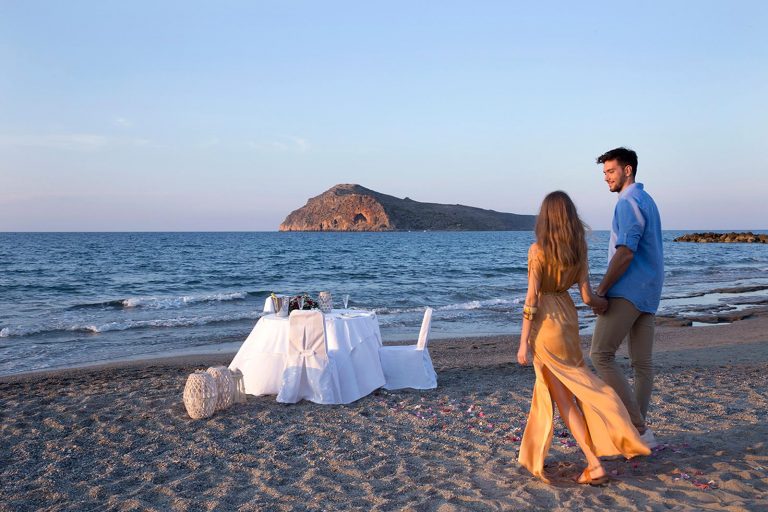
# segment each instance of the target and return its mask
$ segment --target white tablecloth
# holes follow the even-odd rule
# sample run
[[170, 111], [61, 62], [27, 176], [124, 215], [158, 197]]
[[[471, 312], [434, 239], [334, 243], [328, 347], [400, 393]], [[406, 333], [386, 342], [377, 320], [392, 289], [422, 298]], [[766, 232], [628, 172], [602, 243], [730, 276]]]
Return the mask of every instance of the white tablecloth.
[[[348, 403], [367, 395], [385, 384], [378, 350], [382, 343], [378, 320], [373, 312], [353, 310], [334, 310], [329, 314], [324, 315], [329, 359], [333, 360], [338, 374], [343, 403]], [[246, 393], [254, 395], [277, 395], [280, 389], [286, 354], [288, 349], [289, 321], [287, 317], [278, 317], [271, 313], [260, 318], [229, 366], [231, 370], [241, 370]]]

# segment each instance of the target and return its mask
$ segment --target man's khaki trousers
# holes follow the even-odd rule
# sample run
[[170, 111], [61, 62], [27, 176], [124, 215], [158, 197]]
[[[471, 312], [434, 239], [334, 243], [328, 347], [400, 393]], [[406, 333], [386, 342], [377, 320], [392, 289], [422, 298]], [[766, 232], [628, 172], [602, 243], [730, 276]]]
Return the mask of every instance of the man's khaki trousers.
[[[630, 301], [622, 298], [609, 298], [608, 311], [603, 315], [598, 315], [592, 340], [590, 355], [594, 366], [601, 378], [615, 390], [627, 409], [634, 426], [643, 433], [646, 427], [645, 422], [653, 386], [653, 371], [652, 358], [655, 324], [655, 316], [638, 310]], [[615, 355], [622, 342], [628, 336], [628, 350], [634, 377], [634, 391], [629, 384], [620, 365], [616, 362]]]

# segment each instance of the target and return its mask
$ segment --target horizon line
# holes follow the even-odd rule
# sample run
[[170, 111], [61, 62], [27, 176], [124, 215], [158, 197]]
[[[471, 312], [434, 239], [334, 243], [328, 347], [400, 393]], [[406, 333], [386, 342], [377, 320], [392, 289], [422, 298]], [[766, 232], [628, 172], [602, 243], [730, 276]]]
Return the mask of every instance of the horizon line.
[[[0, 234], [83, 234], [87, 233], [98, 234], [131, 233], [156, 233], [160, 234], [167, 233], [394, 233], [417, 232], [450, 233], [495, 232], [533, 232], [533, 230], [417, 230], [358, 231], [330, 230], [300, 230], [282, 231], [278, 229], [274, 230], [233, 230], [224, 229], [220, 230], [94, 230], [18, 230], [0, 231]], [[686, 228], [678, 228], [662, 229], [662, 232], [679, 231], [686, 231], [706, 233], [711, 232], [722, 232], [726, 233], [741, 232], [768, 231], [768, 228], [715, 229], [711, 228], [702, 229]], [[610, 231], [610, 227], [605, 229], [591, 229], [586, 232]]]

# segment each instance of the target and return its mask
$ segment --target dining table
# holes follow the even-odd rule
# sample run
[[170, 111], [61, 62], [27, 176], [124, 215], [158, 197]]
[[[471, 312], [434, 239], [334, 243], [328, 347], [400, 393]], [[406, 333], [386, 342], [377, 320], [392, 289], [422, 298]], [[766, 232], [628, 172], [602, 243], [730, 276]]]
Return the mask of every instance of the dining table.
[[[379, 348], [383, 345], [378, 320], [374, 311], [354, 309], [334, 309], [324, 314], [327, 355], [337, 373], [341, 392], [341, 403], [349, 403], [367, 395], [385, 385], [385, 380], [379, 356]], [[289, 349], [289, 317], [270, 313], [260, 318], [236, 354], [229, 367], [231, 371], [239, 370], [242, 374], [245, 393], [252, 395], [277, 395], [280, 389]]]

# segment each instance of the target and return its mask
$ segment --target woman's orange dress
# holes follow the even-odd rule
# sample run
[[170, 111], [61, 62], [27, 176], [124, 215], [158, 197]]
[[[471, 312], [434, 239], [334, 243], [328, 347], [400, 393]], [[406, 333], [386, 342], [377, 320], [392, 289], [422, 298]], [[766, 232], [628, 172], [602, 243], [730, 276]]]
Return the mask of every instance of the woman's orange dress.
[[584, 414], [594, 453], [598, 456], [622, 455], [627, 458], [650, 454], [650, 449], [644, 444], [630, 419], [625, 407], [614, 390], [595, 375], [585, 364], [580, 344], [577, 312], [568, 290], [572, 285], [579, 282], [582, 273], [588, 273], [587, 263], [574, 267], [560, 269], [543, 261], [543, 253], [534, 246], [529, 250], [528, 263], [529, 273], [540, 278], [538, 310], [532, 322], [530, 340], [536, 377], [529, 416], [521, 442], [518, 461], [534, 475], [546, 480], [543, 474], [544, 461], [550, 447], [553, 435], [553, 401], [548, 383], [542, 372], [545, 366], [567, 388]]

